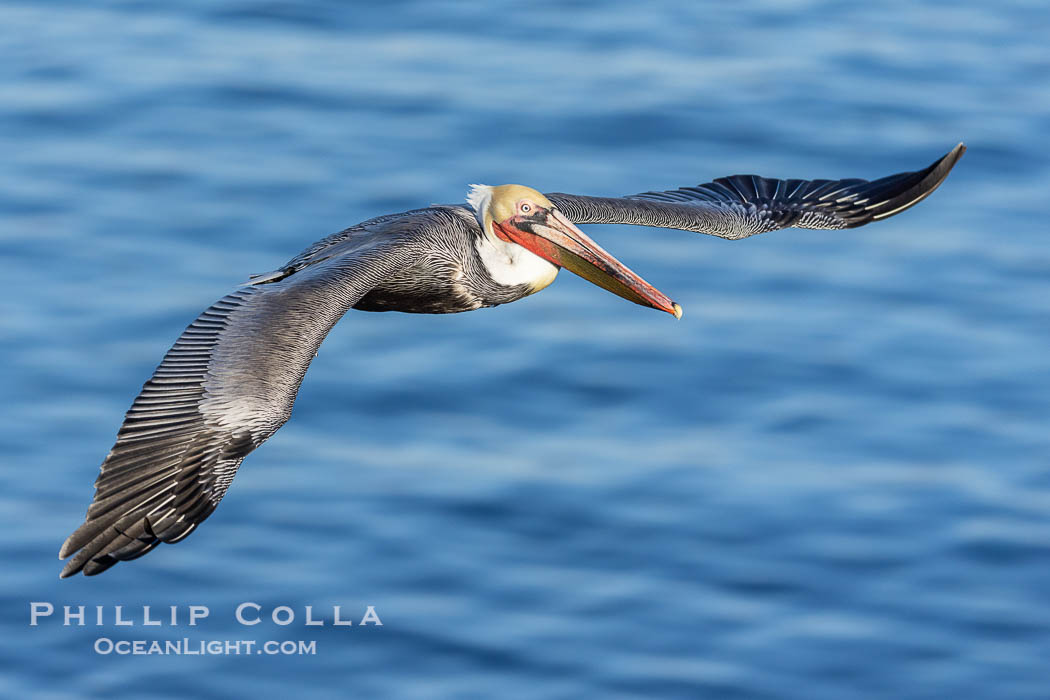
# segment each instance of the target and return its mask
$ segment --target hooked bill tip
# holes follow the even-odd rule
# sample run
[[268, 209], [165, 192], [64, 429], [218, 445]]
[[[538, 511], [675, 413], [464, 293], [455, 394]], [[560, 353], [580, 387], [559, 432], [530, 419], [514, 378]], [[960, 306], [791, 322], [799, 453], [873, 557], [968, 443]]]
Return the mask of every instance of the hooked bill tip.
[[682, 316], [683, 312], [682, 308], [679, 304], [672, 302], [673, 314], [676, 319], [680, 320]]

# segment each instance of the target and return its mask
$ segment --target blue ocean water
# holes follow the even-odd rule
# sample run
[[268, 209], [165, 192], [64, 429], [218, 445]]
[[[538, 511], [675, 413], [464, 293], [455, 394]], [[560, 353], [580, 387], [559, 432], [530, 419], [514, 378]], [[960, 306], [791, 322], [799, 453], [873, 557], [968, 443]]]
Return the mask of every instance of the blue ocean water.
[[[333, 697], [696, 698], [1046, 698], [1050, 692], [1050, 256], [1045, 218], [1050, 165], [1050, 11], [1043, 2], [739, 3], [391, 3], [367, 5], [222, 0], [163, 4], [5, 1], [0, 7], [0, 232], [5, 273], [0, 402], [1, 696], [34, 698]], [[305, 380], [291, 422], [247, 460], [216, 513], [190, 538], [93, 578], [58, 579], [57, 548], [85, 513], [98, 468], [134, 395], [184, 325], [251, 274], [273, 269], [319, 237], [376, 215], [464, 197], [468, 183], [520, 182], [545, 190], [610, 196], [687, 185], [742, 171], [774, 177], [875, 177], [925, 166], [962, 139], [970, 149], [943, 187], [915, 209], [883, 223], [845, 232], [787, 230], [736, 242], [672, 231], [591, 226], [588, 233], [685, 308], [683, 321], [627, 303], [566, 273], [545, 292], [502, 308], [452, 316], [350, 313], [328, 338]], [[96, 639], [161, 641], [314, 640], [315, 655], [98, 655]], [[142, 626], [142, 606], [179, 609], [180, 625]], [[372, 605], [383, 626], [334, 626], [333, 605], [357, 622]], [[260, 625], [238, 625], [233, 612], [244, 601], [262, 605]], [[86, 626], [61, 625], [62, 605], [87, 605]], [[57, 614], [30, 627], [30, 602], [51, 602]], [[267, 615], [278, 605], [293, 608], [295, 622], [276, 626]], [[197, 628], [185, 624], [190, 604], [211, 610]], [[140, 624], [116, 626], [113, 605]], [[305, 626], [306, 605], [327, 625]]]

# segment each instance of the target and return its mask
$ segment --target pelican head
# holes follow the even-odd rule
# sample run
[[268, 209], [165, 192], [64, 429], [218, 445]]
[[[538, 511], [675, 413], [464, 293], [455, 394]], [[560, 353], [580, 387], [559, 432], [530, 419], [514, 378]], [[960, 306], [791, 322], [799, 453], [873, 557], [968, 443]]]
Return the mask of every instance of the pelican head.
[[546, 271], [537, 271], [534, 291], [543, 288], [553, 280], [558, 269], [563, 267], [604, 289], [635, 303], [671, 313], [677, 318], [681, 318], [681, 307], [625, 266], [586, 235], [561, 212], [540, 192], [522, 185], [507, 184], [499, 186], [473, 185], [467, 201], [473, 208], [483, 232], [484, 245], [499, 251], [496, 256], [482, 254], [491, 272], [495, 271], [492, 259], [497, 258], [503, 267], [525, 268], [542, 260], [548, 263]]

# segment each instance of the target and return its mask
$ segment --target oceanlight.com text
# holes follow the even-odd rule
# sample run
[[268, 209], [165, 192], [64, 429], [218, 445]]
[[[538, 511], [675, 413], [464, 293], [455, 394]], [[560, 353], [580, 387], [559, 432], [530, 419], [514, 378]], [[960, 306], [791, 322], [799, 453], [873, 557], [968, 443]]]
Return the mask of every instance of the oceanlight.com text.
[[101, 655], [241, 655], [317, 655], [317, 640], [268, 640], [260, 642], [256, 640], [192, 640], [188, 638], [162, 641], [154, 640], [112, 640], [106, 637], [99, 637], [94, 644], [94, 651]]

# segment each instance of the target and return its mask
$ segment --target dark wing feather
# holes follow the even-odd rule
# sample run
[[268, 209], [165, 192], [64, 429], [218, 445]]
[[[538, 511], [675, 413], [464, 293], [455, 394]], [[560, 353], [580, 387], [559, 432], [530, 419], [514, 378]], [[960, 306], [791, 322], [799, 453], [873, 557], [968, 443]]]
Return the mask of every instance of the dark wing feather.
[[547, 196], [569, 219], [578, 224], [599, 223], [629, 224], [686, 230], [735, 239], [788, 227], [823, 229], [851, 228], [892, 216], [918, 203], [939, 186], [965, 151], [965, 145], [960, 145], [928, 167], [920, 171], [900, 173], [872, 181], [857, 179], [831, 180], [779, 180], [750, 175], [736, 175], [717, 179], [709, 183], [662, 192], [649, 192], [622, 198], [604, 198], [554, 193]]
[[96, 493], [83, 524], [64, 542], [59, 558], [71, 557], [60, 574], [63, 578], [82, 571], [87, 575], [99, 574], [119, 561], [140, 557], [162, 542], [175, 542], [185, 537], [216, 508], [244, 457], [279, 429], [288, 418], [301, 381], [322, 340], [342, 315], [387, 275], [411, 265], [418, 258], [419, 236], [411, 218], [363, 225], [334, 236], [321, 256], [298, 257], [294, 270], [289, 268], [259, 278], [266, 282], [240, 288], [209, 307], [184, 331], [136, 398], [95, 483]]

